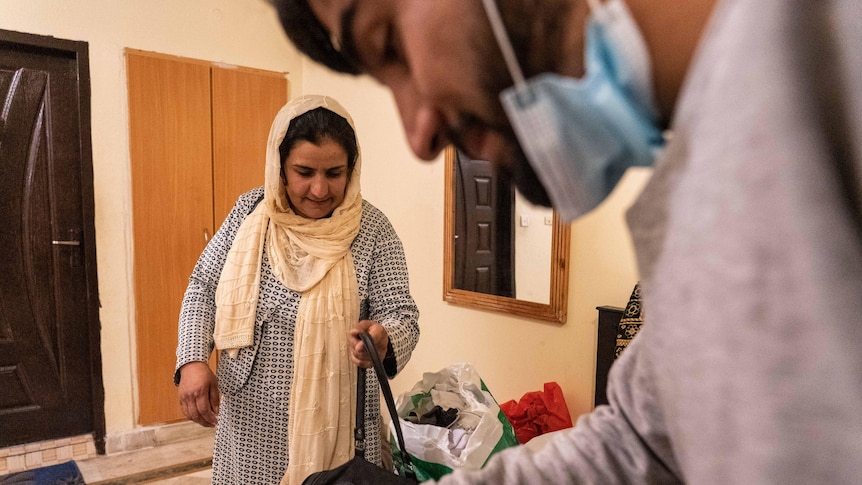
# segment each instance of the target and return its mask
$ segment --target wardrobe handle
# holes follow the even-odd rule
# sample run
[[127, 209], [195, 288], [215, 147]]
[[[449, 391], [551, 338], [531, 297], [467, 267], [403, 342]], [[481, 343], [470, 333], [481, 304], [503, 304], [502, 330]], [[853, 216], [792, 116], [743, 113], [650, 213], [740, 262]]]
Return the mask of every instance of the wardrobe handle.
[[205, 243], [208, 243], [210, 238], [209, 232], [207, 228], [205, 228], [203, 229], [204, 235], [204, 239]]

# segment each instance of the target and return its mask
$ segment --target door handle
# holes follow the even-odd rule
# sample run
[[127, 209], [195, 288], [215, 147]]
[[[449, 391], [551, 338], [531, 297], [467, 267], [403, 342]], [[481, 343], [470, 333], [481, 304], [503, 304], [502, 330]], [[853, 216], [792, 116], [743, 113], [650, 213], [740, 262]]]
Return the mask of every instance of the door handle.
[[80, 246], [80, 241], [76, 240], [53, 240], [52, 243], [53, 245], [70, 246]]

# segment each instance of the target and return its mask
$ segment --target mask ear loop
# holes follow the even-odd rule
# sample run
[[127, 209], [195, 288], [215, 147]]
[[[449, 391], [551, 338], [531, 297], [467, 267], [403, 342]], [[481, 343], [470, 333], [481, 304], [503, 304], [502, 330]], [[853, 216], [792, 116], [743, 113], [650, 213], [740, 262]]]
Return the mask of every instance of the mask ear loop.
[[508, 70], [514, 82], [519, 101], [521, 101], [520, 94], [528, 91], [524, 75], [519, 64], [510, 40], [507, 34], [497, 6], [495, 0], [484, 0], [482, 2], [496, 40], [502, 54]]
[[[519, 64], [509, 37], [508, 36], [495, 0], [481, 0], [492, 29], [492, 30], [505, 62], [510, 75], [512, 77], [517, 95], [518, 101], [523, 104], [532, 98], [523, 73]], [[593, 13], [601, 9], [601, 0], [587, 0], [588, 6]], [[528, 96], [524, 100], [522, 96]]]

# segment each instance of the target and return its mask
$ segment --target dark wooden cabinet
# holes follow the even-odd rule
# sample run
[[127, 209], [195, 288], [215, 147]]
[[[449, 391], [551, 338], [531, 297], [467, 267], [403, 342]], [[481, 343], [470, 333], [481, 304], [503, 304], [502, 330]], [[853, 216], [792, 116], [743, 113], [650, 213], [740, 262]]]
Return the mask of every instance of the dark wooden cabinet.
[[601, 306], [597, 307], [598, 313], [598, 328], [596, 362], [596, 370], [594, 402], [595, 406], [608, 403], [606, 392], [607, 381], [610, 368], [615, 358], [615, 351], [618, 327], [624, 312], [623, 308], [611, 306]]

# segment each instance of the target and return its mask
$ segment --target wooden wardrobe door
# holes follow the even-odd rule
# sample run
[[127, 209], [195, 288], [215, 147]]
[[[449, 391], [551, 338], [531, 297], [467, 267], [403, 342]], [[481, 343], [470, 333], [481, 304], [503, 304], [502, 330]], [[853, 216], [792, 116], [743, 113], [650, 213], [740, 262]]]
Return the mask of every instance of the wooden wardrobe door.
[[231, 69], [212, 67], [213, 158], [213, 179], [215, 227], [219, 227], [233, 206], [238, 196], [251, 189], [263, 185], [264, 181], [266, 144], [271, 125], [277, 113], [287, 102], [287, 81], [283, 74], [245, 69]]
[[135, 311], [140, 412], [139, 424], [153, 424], [183, 419], [172, 378], [174, 370], [178, 315], [189, 275], [209, 236], [213, 234], [213, 203], [210, 86], [210, 67], [206, 64], [127, 52], [134, 248]]

